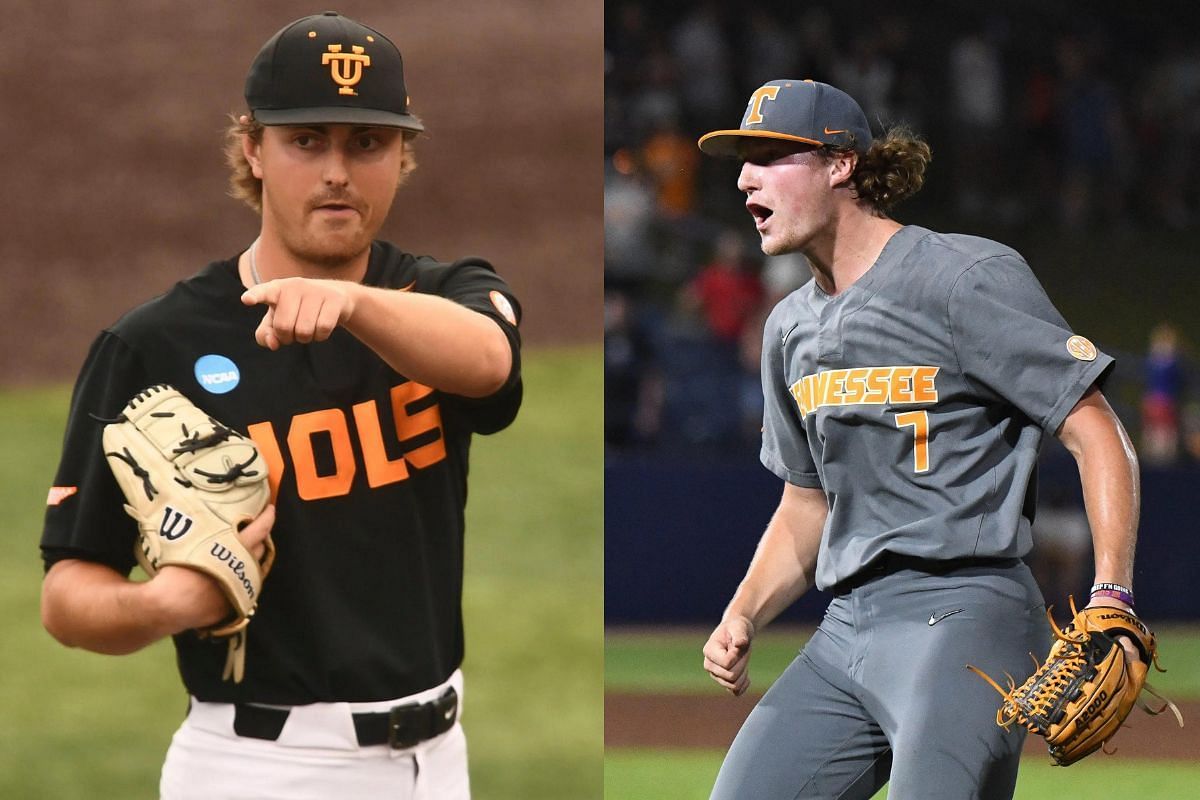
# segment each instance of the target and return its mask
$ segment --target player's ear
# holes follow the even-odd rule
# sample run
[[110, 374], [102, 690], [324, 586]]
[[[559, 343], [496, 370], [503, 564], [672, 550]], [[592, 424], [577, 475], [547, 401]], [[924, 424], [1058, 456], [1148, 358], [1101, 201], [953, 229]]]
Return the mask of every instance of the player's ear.
[[831, 186], [837, 186], [848, 182], [853, 174], [857, 163], [857, 154], [852, 151], [836, 153], [830, 160], [831, 174]]
[[261, 147], [261, 140], [257, 141], [248, 134], [242, 134], [242, 146], [243, 154], [251, 169], [253, 175], [260, 180], [263, 178], [260, 153]]

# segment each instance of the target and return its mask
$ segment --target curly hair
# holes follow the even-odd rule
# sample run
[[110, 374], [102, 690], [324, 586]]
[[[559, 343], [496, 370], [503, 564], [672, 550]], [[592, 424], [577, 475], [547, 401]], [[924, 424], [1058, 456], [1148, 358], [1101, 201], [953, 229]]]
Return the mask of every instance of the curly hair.
[[[856, 197], [867, 202], [881, 215], [886, 215], [895, 205], [919, 191], [923, 185], [927, 168], [932, 159], [931, 147], [907, 126], [897, 125], [875, 139], [866, 153], [860, 156], [851, 179]], [[822, 148], [817, 152], [826, 158], [833, 158], [846, 151], [833, 151]]]
[[[243, 135], [257, 143], [261, 143], [265, 126], [251, 116], [230, 114], [231, 123], [225, 131], [224, 158], [231, 171], [229, 179], [229, 195], [244, 202], [258, 213], [262, 212], [262, 181], [254, 175], [250, 165], [245, 156], [242, 145]], [[412, 143], [418, 133], [414, 131], [403, 130], [404, 152], [397, 187], [401, 186], [417, 165]]]

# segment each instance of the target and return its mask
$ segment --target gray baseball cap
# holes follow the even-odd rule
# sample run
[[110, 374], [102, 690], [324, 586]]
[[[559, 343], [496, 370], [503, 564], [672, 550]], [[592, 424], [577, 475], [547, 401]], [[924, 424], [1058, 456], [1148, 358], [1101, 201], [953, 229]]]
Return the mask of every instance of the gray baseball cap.
[[702, 136], [698, 143], [701, 150], [709, 155], [735, 158], [740, 157], [740, 143], [747, 138], [764, 138], [797, 142], [838, 149], [852, 149], [864, 154], [874, 140], [867, 119], [859, 104], [848, 94], [830, 85], [810, 80], [781, 79], [767, 82], [752, 94], [739, 130], [715, 130]]
[[387, 126], [422, 132], [423, 124], [409, 112], [402, 57], [396, 45], [380, 32], [331, 11], [298, 19], [275, 34], [263, 47], [252, 64], [245, 85], [245, 98], [256, 119], [264, 125], [343, 124]]

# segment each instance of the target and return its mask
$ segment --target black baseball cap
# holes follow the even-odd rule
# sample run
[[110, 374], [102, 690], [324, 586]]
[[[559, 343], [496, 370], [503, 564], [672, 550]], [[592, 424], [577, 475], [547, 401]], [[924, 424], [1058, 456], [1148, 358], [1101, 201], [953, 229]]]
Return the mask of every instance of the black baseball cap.
[[245, 85], [245, 99], [255, 119], [265, 125], [338, 124], [377, 125], [423, 132], [424, 125], [409, 113], [401, 53], [393, 42], [377, 31], [332, 11], [296, 20], [279, 31], [264, 45], [252, 63]]
[[848, 94], [828, 84], [809, 80], [780, 79], [766, 83], [752, 94], [739, 130], [715, 130], [700, 138], [697, 145], [708, 155], [736, 158], [740, 156], [739, 144], [747, 138], [764, 138], [805, 143], [820, 147], [826, 146], [838, 149], [852, 149], [864, 154], [874, 140], [867, 119], [859, 104]]

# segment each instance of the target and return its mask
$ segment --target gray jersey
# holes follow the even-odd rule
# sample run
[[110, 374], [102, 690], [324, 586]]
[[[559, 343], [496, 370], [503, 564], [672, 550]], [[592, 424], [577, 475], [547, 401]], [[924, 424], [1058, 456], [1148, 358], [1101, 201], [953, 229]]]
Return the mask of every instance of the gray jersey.
[[910, 225], [895, 233], [872, 268], [837, 297], [828, 297], [812, 281], [780, 302], [765, 325], [762, 370], [765, 407], [761, 461], [777, 476], [796, 485], [824, 489], [830, 506], [817, 562], [816, 585], [825, 590], [850, 577], [884, 552], [931, 559], [1023, 556], [1030, 550], [1036, 463], [1043, 432], [1055, 432], [1078, 400], [1114, 363], [1083, 337], [1074, 335], [1019, 254], [1001, 244], [977, 237], [939, 234]]

